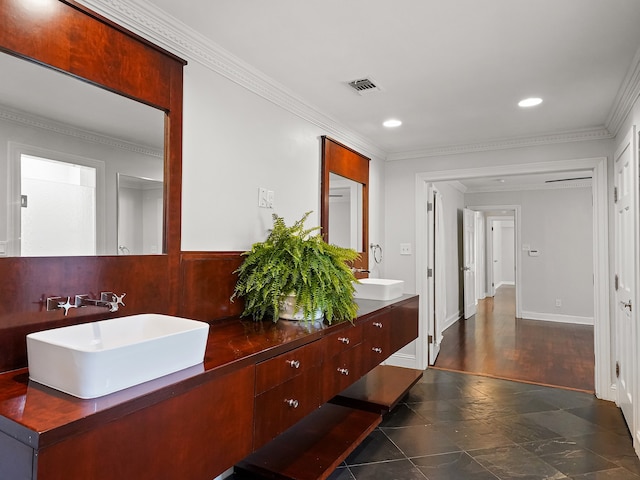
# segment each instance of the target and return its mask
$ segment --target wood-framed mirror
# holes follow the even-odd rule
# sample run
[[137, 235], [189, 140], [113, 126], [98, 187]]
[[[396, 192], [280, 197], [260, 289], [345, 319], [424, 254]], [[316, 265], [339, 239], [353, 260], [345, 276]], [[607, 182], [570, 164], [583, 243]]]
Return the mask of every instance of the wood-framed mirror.
[[[182, 172], [182, 113], [184, 60], [144, 39], [72, 0], [0, 0], [0, 54], [12, 56], [13, 60], [32, 63], [40, 69], [54, 70], [76, 82], [83, 82], [110, 93], [142, 104], [159, 112], [163, 147], [162, 152], [163, 204], [159, 214], [162, 218], [162, 245], [156, 245], [157, 254], [141, 255], [119, 255], [117, 251], [106, 255], [55, 256], [6, 256], [7, 238], [0, 238], [0, 286], [3, 296], [0, 318], [2, 337], [0, 344], [0, 372], [26, 366], [26, 348], [25, 335], [35, 331], [110, 317], [151, 312], [177, 314], [180, 300], [181, 212]], [[126, 293], [126, 307], [114, 314], [103, 308], [72, 309], [66, 316], [63, 309], [47, 310], [47, 298], [89, 294], [95, 299], [102, 291]], [[63, 222], [69, 212], [61, 211], [55, 215]], [[0, 186], [0, 194], [5, 195], [7, 190]], [[55, 96], [57, 91], [49, 90], [50, 95]]]
[[[164, 234], [151, 254], [179, 252], [180, 212], [182, 73], [184, 61], [121, 28], [73, 1], [49, 0], [1, 0], [0, 8], [3, 27], [0, 31], [0, 62], [11, 75], [0, 90], [0, 117], [5, 123], [0, 138], [23, 157], [22, 149], [37, 148], [38, 154], [50, 167], [45, 179], [26, 179], [20, 176], [21, 165], [13, 157], [0, 159], [10, 178], [8, 204], [0, 203], [9, 214], [0, 227], [0, 242], [4, 242], [3, 256], [24, 256], [119, 255], [116, 225], [116, 173], [125, 173], [165, 181], [160, 227]], [[76, 251], [64, 245], [54, 248], [46, 237], [59, 239], [62, 244], [73, 243], [75, 232], [57, 212], [70, 210], [63, 202], [71, 188], [81, 191], [82, 198], [90, 196], [91, 203], [82, 212], [95, 226], [86, 228], [86, 222], [78, 226], [89, 240]], [[64, 172], [65, 182], [77, 167], [86, 168], [83, 160], [98, 165], [96, 178], [86, 182], [84, 172], [81, 186], [64, 188], [61, 195], [46, 193], [60, 189], [55, 177], [63, 166], [72, 173]], [[27, 216], [27, 197], [21, 189], [28, 188], [34, 199], [48, 195], [60, 202], [42, 202], [41, 210], [35, 210], [39, 204], [30, 202]], [[38, 219], [26, 225], [21, 217]], [[59, 231], [53, 233], [47, 223], [58, 227]], [[83, 36], [77, 36], [77, 29], [84, 31]]]
[[363, 278], [368, 276], [369, 265], [368, 258], [368, 209], [369, 165], [370, 159], [350, 148], [326, 136], [322, 136], [321, 222], [322, 232], [325, 241], [341, 246], [354, 249], [360, 254], [360, 258], [353, 264], [357, 278]]

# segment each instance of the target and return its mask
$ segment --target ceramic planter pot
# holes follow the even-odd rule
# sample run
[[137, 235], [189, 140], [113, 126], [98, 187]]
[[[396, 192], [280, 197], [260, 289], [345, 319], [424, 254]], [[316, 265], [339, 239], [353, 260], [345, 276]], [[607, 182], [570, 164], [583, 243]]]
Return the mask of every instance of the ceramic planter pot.
[[323, 312], [318, 308], [312, 318], [305, 317], [302, 309], [296, 309], [296, 298], [294, 295], [290, 295], [285, 298], [280, 307], [279, 316], [280, 318], [288, 320], [307, 321], [315, 321], [321, 319], [323, 316]]

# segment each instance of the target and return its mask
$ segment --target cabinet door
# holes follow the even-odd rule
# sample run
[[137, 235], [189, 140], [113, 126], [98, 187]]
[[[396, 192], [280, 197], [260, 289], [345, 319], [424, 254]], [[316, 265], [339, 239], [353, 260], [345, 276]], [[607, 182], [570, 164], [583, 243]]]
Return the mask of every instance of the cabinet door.
[[319, 366], [310, 369], [303, 374], [295, 377], [288, 381], [257, 396], [255, 400], [255, 421], [254, 450], [271, 440], [320, 406], [320, 388], [321, 370]]
[[326, 402], [356, 381], [365, 373], [363, 366], [362, 355], [362, 349], [363, 343], [357, 346], [325, 360], [323, 365], [322, 386], [322, 403]]
[[277, 356], [256, 365], [256, 396], [297, 376], [305, 373], [310, 369], [321, 364], [323, 349], [320, 340], [312, 343]]
[[323, 340], [324, 358], [331, 357], [348, 350], [361, 343], [363, 339], [363, 325], [361, 324], [345, 327], [337, 332], [326, 336]]
[[390, 313], [392, 318], [393, 326], [390, 337], [390, 354], [394, 353], [418, 337], [418, 310], [419, 306], [417, 298], [412, 301], [406, 302], [402, 304], [392, 306]]
[[214, 478], [251, 452], [254, 403], [255, 364], [218, 378], [213, 379], [186, 392], [111, 421], [102, 423], [89, 430], [69, 437], [38, 452], [37, 480], [108, 480], [207, 479]]

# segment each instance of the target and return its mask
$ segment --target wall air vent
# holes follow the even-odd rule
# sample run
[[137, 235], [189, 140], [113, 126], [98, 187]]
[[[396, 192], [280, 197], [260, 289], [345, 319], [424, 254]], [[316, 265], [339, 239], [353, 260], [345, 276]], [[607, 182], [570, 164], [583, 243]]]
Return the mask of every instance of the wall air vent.
[[360, 95], [367, 95], [376, 92], [382, 91], [382, 88], [374, 81], [370, 78], [363, 78], [349, 82], [348, 81], [348, 85], [353, 89]]

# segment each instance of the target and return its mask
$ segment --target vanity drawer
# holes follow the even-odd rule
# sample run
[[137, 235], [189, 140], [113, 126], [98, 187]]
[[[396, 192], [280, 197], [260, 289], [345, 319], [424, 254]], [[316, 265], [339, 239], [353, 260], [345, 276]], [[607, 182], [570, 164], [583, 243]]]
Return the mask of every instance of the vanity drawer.
[[320, 364], [322, 359], [322, 346], [320, 341], [316, 341], [312, 343], [277, 356], [256, 365], [256, 395], [260, 394], [295, 377]]
[[390, 312], [386, 312], [375, 316], [364, 323], [364, 335], [365, 339], [363, 345], [363, 364], [366, 371], [373, 368], [389, 357], [392, 352], [391, 346], [392, 324]]
[[305, 373], [290, 380], [257, 396], [255, 400], [254, 450], [263, 445], [316, 409], [320, 407], [321, 375], [321, 366], [308, 369]]
[[350, 349], [362, 342], [363, 338], [363, 329], [362, 325], [352, 325], [326, 337], [322, 340], [325, 344], [324, 357], [330, 357]]
[[322, 382], [322, 401], [323, 403], [328, 401], [360, 378], [364, 373], [362, 344], [357, 346], [332, 357], [326, 359], [323, 365]]

